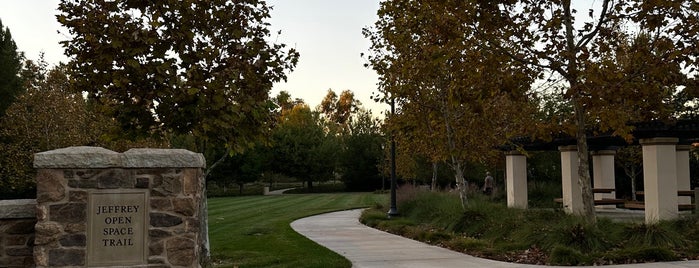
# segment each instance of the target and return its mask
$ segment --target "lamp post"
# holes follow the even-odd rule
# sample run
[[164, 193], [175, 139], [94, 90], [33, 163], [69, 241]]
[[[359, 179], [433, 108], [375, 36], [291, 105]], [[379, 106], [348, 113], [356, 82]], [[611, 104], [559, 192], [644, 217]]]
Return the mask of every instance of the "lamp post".
[[[390, 147], [391, 169], [390, 180], [391, 178], [390, 191], [390, 209], [388, 212], [388, 218], [391, 218], [399, 214], [397, 209], [396, 202], [396, 153], [395, 149], [396, 145], [393, 131], [391, 131], [390, 137], [391, 143]], [[395, 115], [395, 100], [392, 96], [391, 101], [391, 115]]]

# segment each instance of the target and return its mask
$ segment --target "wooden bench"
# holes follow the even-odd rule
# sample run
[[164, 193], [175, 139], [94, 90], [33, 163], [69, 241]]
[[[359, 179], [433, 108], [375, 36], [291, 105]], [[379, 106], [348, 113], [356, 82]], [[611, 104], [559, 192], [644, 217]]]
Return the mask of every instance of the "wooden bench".
[[[625, 204], [626, 201], [623, 199], [610, 199], [604, 198], [602, 199], [598, 199], [594, 200], [594, 205], [612, 205]], [[562, 198], [554, 198], [554, 202], [559, 203], [563, 203]]]
[[[696, 214], [697, 208], [697, 204], [699, 201], [699, 186], [693, 190], [678, 190], [677, 193], [678, 196], [688, 196], [693, 198], [693, 202], [690, 204], [678, 204], [678, 210], [681, 211], [693, 210]], [[637, 209], [641, 210], [645, 209], [644, 202], [634, 202], [625, 204], [625, 207], [631, 209]], [[638, 196], [644, 196], [644, 191], [637, 191], [636, 194]]]
[[[685, 196], [694, 197], [695, 195], [695, 191], [693, 190], [678, 190], [678, 196]], [[637, 191], [636, 194], [638, 196], [644, 196], [644, 191]]]
[[595, 193], [610, 193], [615, 192], [615, 188], [592, 188], [592, 192]]
[[[629, 201], [624, 204], [624, 207], [628, 209], [635, 210], [645, 210], [645, 206], [644, 202], [634, 201]], [[681, 211], [695, 210], [695, 205], [693, 204], [678, 204], [678, 210]]]

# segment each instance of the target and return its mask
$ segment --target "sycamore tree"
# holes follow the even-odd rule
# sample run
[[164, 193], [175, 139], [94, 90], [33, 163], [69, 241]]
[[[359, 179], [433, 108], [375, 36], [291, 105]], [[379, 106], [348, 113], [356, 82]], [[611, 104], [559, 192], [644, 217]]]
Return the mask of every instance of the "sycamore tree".
[[380, 76], [379, 86], [385, 102], [396, 101], [397, 112], [388, 116], [389, 131], [395, 135], [406, 135], [405, 142], [410, 142], [412, 148], [419, 148], [434, 160], [444, 159], [452, 169], [463, 207], [467, 205], [467, 183], [463, 177], [467, 162], [483, 163], [497, 154], [496, 146], [501, 145], [525, 126], [532, 108], [527, 98], [533, 74], [521, 64], [507, 57], [481, 48], [475, 38], [476, 32], [463, 23], [457, 13], [461, 12], [462, 1], [438, 1], [397, 0], [382, 2], [378, 13], [379, 19], [373, 26], [364, 30], [364, 34], [372, 43], [368, 57], [369, 64]]
[[[122, 0], [112, 1], [96, 0], [62, 0], [58, 8], [57, 20], [68, 29], [70, 38], [62, 43], [70, 60], [68, 64], [71, 86], [76, 91], [83, 92], [120, 124], [121, 132], [128, 137], [161, 136], [165, 133], [190, 134], [199, 140], [197, 144], [225, 147], [225, 152], [207, 170], [205, 177], [230, 154], [242, 151], [264, 137], [272, 121], [271, 113], [273, 106], [268, 97], [273, 83], [286, 79], [286, 72], [292, 70], [298, 60], [298, 53], [293, 49], [287, 49], [284, 44], [273, 44], [268, 41], [270, 9], [264, 1], [250, 0], [233, 1], [221, 0], [202, 1], [186, 0], [140, 1]], [[203, 256], [208, 256], [208, 237], [202, 247]], [[207, 219], [203, 218], [202, 233], [207, 234]], [[201, 209], [206, 216], [206, 202]]]
[[89, 98], [103, 105], [104, 110], [119, 122], [124, 133], [133, 137], [152, 135], [157, 136], [167, 132], [190, 133], [199, 139], [210, 140], [209, 144], [223, 144], [229, 153], [250, 147], [263, 135], [271, 121], [270, 111], [272, 107], [268, 95], [273, 83], [286, 79], [286, 73], [294, 68], [299, 56], [295, 49], [287, 49], [284, 44], [273, 44], [268, 41], [270, 9], [264, 1], [249, 0], [239, 1], [216, 0], [203, 2], [189, 0], [144, 1], [101, 1], [63, 0], [59, 5], [58, 21], [68, 29], [70, 38], [62, 43], [70, 60], [68, 67], [73, 89], [87, 93]]
[[676, 1], [620, 1], [606, 0], [593, 2], [564, 0], [558, 1], [528, 0], [499, 2], [463, 1], [456, 13], [466, 27], [474, 31], [475, 45], [511, 59], [537, 72], [541, 81], [549, 79], [554, 89], [548, 92], [560, 95], [572, 111], [563, 123], [563, 129], [576, 138], [579, 162], [579, 184], [583, 193], [584, 217], [591, 222], [595, 221], [593, 199], [590, 181], [587, 134], [605, 132], [631, 139], [632, 122], [646, 120], [672, 120], [672, 98], [679, 93], [696, 96], [696, 70], [699, 53], [699, 4], [694, 0]]

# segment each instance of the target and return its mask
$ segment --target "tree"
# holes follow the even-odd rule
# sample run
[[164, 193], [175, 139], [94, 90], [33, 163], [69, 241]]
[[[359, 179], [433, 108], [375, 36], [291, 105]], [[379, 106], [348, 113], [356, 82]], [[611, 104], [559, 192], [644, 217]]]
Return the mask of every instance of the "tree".
[[327, 120], [338, 128], [340, 133], [346, 132], [352, 120], [352, 115], [356, 113], [361, 105], [359, 101], [354, 98], [354, 94], [349, 90], [343, 90], [338, 98], [337, 94], [331, 89], [329, 89], [327, 94], [321, 102], [317, 109], [324, 115]]
[[23, 82], [20, 76], [20, 71], [22, 67], [23, 53], [17, 51], [17, 47], [13, 39], [10, 31], [8, 27], [3, 27], [2, 21], [0, 19], [0, 116], [4, 114], [6, 109], [10, 106], [15, 99], [23, 90], [22, 84]]
[[[383, 102], [395, 101], [399, 108], [397, 113], [388, 116], [389, 130], [398, 135], [406, 135], [405, 141], [415, 143], [412, 148], [423, 148], [421, 152], [429, 152], [431, 160], [444, 159], [452, 168], [463, 206], [467, 206], [467, 183], [463, 177], [467, 162], [484, 163], [497, 154], [495, 147], [504, 143], [521, 128], [532, 125], [527, 117], [532, 108], [526, 97], [534, 75], [522, 65], [506, 57], [481, 48], [473, 38], [477, 32], [461, 21], [458, 15], [462, 1], [435, 1], [397, 0], [382, 2], [378, 13], [379, 19], [372, 28], [366, 28], [363, 33], [372, 42], [369, 64], [380, 76], [380, 90], [384, 95]], [[437, 142], [438, 146], [434, 146], [432, 142]]]
[[156, 3], [139, 1], [97, 1], [63, 0], [59, 5], [58, 19], [69, 31], [72, 39], [62, 42], [70, 59], [69, 68], [72, 86], [77, 90], [86, 92], [89, 98], [105, 106], [107, 111], [120, 123], [123, 131], [131, 137], [154, 135], [165, 132], [190, 133], [201, 139], [212, 139], [214, 144], [224, 144], [229, 152], [242, 150], [253, 145], [256, 140], [262, 138], [271, 120], [268, 95], [273, 83], [286, 79], [286, 72], [293, 69], [300, 55], [293, 49], [284, 50], [285, 44], [269, 44], [266, 38], [270, 36], [268, 19], [270, 9], [264, 1], [237, 1], [215, 0], [205, 2], [169, 0]]
[[66, 84], [67, 79], [62, 65], [47, 71], [45, 62], [40, 61], [38, 65], [30, 61], [26, 61], [25, 68], [22, 72], [27, 82], [25, 92], [17, 97], [14, 103], [9, 106], [5, 114], [0, 121], [0, 177], [3, 189], [9, 189], [13, 192], [24, 192], [34, 189], [33, 154], [43, 151], [85, 144], [91, 136], [85, 130], [80, 127], [87, 123], [85, 119], [86, 111], [82, 96], [71, 94], [67, 91]]
[[642, 149], [640, 146], [630, 146], [619, 149], [616, 154], [615, 161], [624, 171], [630, 180], [631, 184], [631, 192], [632, 200], [637, 200], [636, 192], [637, 190], [637, 186], [636, 184], [638, 176], [642, 174], [642, 166], [643, 162]]
[[336, 136], [332, 133], [327, 133], [318, 113], [313, 111], [305, 104], [296, 105], [287, 115], [282, 116], [281, 121], [272, 134], [272, 150], [274, 157], [273, 171], [307, 182], [309, 190], [313, 187], [313, 181], [324, 181], [333, 177], [337, 163], [338, 152], [340, 148]]
[[604, 0], [579, 15], [570, 0], [554, 2], [538, 0], [498, 2], [464, 1], [457, 14], [469, 28], [475, 31], [474, 39], [478, 41], [475, 45], [508, 57], [538, 72], [539, 78], [554, 77], [556, 92], [564, 98], [573, 111], [567, 121], [571, 127], [569, 132], [576, 137], [579, 162], [579, 184], [582, 190], [585, 219], [595, 222], [593, 199], [591, 188], [587, 142], [587, 135], [594, 132], [609, 132], [629, 139], [632, 126], [628, 123], [646, 118], [666, 120], [670, 118], [672, 110], [667, 108], [674, 93], [684, 87], [683, 92], [696, 91], [695, 73], [699, 52], [699, 5], [694, 1], [618, 1]]
[[29, 197], [35, 195], [35, 171], [32, 166], [34, 153], [72, 146], [90, 145], [101, 146], [114, 150], [123, 151], [135, 145], [142, 147], [162, 147], [166, 145], [149, 140], [127, 141], [110, 138], [108, 134], [116, 127], [114, 123], [103, 115], [94, 112], [81, 94], [75, 94], [69, 87], [69, 79], [66, 73], [66, 66], [61, 64], [48, 69], [47, 65], [42, 56], [37, 63], [27, 59], [21, 72], [24, 83], [22, 92], [8, 108], [4, 116], [0, 117], [0, 191], [3, 197]]
[[343, 181], [349, 191], [358, 191], [375, 190], [381, 187], [382, 178], [378, 167], [383, 159], [381, 146], [385, 140], [381, 135], [379, 122], [373, 118], [370, 112], [365, 110], [360, 110], [356, 117], [350, 122], [348, 132], [343, 138], [343, 147], [340, 159], [340, 168]]
[[270, 167], [270, 157], [267, 153], [267, 148], [262, 145], [258, 145], [250, 149], [249, 149], [242, 153], [235, 154], [226, 158], [211, 174], [211, 181], [216, 181], [224, 184], [231, 182], [237, 184], [239, 188], [239, 194], [243, 194], [244, 186], [247, 183], [258, 181], [262, 178], [262, 174]]

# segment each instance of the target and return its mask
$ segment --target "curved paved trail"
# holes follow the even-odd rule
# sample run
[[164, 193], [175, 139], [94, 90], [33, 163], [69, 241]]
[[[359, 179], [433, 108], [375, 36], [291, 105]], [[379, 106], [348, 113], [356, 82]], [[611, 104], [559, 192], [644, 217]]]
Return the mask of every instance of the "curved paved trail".
[[[317, 215], [297, 220], [291, 223], [291, 227], [297, 232], [325, 247], [342, 255], [351, 261], [354, 267], [394, 268], [395, 267], [416, 268], [483, 267], [520, 268], [529, 267], [561, 267], [559, 266], [544, 266], [510, 263], [479, 258], [426, 244], [371, 228], [359, 223], [358, 219], [363, 209], [358, 209]], [[685, 261], [683, 262], [653, 263], [626, 265], [611, 265], [603, 267], [616, 268], [651, 268], [659, 267], [676, 268], [699, 267], [699, 261]]]

